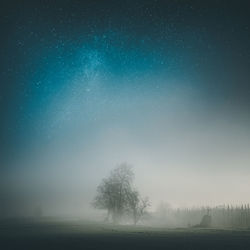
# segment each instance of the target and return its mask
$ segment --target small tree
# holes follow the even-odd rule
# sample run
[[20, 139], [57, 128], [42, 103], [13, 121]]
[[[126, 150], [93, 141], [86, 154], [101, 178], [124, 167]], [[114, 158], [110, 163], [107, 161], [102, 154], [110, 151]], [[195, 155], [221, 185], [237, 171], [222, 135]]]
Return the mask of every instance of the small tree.
[[141, 198], [138, 191], [136, 191], [133, 187], [134, 174], [131, 167], [128, 164], [124, 163], [119, 165], [113, 170], [111, 172], [109, 177], [103, 179], [101, 183], [97, 188], [97, 194], [93, 203], [94, 207], [107, 210], [107, 221], [112, 218], [113, 223], [119, 223], [122, 216], [126, 211], [132, 217], [134, 224], [138, 224], [137, 223], [145, 212], [147, 207], [149, 206], [148, 198]]
[[107, 209], [108, 213], [107, 216], [107, 220], [109, 220], [110, 215], [114, 223], [119, 223], [120, 219], [122, 215], [125, 211], [127, 206], [127, 195], [131, 190], [132, 183], [134, 176], [133, 172], [131, 167], [125, 163], [123, 163], [115, 168], [111, 173], [109, 177], [102, 180], [102, 182], [97, 188], [97, 196], [95, 197], [94, 206], [101, 209]]
[[145, 213], [150, 204], [148, 199], [147, 197], [143, 198], [140, 195], [138, 191], [134, 190], [128, 194], [128, 199], [129, 211], [131, 212], [134, 225], [136, 225], [141, 218]]

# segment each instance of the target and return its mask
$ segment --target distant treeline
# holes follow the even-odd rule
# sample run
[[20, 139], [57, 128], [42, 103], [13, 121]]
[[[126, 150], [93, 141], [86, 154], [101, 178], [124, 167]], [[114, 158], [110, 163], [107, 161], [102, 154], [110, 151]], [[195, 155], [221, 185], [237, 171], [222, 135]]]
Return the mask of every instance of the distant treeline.
[[181, 208], [175, 209], [168, 207], [163, 204], [158, 208], [156, 212], [152, 214], [151, 218], [151, 222], [164, 226], [177, 227], [187, 227], [198, 226], [201, 222], [202, 218], [206, 215], [210, 215], [212, 220], [211, 226], [214, 227], [237, 228], [250, 228], [250, 205], [246, 204], [238, 206], [226, 205], [214, 207], [185, 208]]

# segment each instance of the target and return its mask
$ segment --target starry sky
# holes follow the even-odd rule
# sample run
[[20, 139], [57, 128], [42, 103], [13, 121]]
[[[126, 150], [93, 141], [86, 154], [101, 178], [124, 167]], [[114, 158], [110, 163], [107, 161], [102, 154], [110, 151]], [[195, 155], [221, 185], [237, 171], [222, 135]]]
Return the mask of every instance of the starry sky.
[[[138, 185], [158, 201], [157, 190], [169, 190], [177, 196], [183, 192], [183, 188], [177, 189], [172, 182], [167, 186], [161, 176], [185, 183], [190, 187], [189, 196], [197, 187], [193, 183], [206, 177], [215, 178], [215, 173], [229, 178], [224, 182], [229, 184], [236, 172], [239, 176], [235, 191], [232, 197], [227, 193], [226, 183], [218, 198], [212, 198], [214, 189], [209, 188], [209, 178], [203, 194], [196, 193], [190, 203], [207, 202], [201, 199], [205, 193], [209, 197], [207, 203], [219, 203], [223, 196], [228, 203], [248, 186], [244, 176], [250, 175], [249, 165], [250, 99], [250, 6], [248, 1], [196, 1], [182, 0], [162, 1], [158, 0], [90, 1], [65, 0], [55, 1], [1, 1], [0, 13], [1, 25], [1, 38], [0, 107], [1, 117], [0, 132], [1, 166], [0, 173], [3, 184], [2, 197], [9, 196], [10, 189], [23, 187], [24, 194], [37, 184], [37, 192], [43, 193], [45, 185], [58, 193], [62, 192], [62, 188], [72, 187], [72, 182], [78, 183], [72, 190], [76, 193], [88, 189], [92, 190], [103, 175], [117, 163], [127, 161], [133, 163], [139, 176]], [[176, 199], [169, 193], [170, 201], [179, 205], [188, 204], [181, 195]], [[144, 183], [150, 179], [159, 180], [159, 185], [152, 190]], [[247, 202], [244, 194], [237, 202]], [[189, 184], [184, 182], [188, 179], [193, 179]], [[221, 179], [215, 179], [219, 185]], [[55, 185], [61, 181], [64, 185]]]

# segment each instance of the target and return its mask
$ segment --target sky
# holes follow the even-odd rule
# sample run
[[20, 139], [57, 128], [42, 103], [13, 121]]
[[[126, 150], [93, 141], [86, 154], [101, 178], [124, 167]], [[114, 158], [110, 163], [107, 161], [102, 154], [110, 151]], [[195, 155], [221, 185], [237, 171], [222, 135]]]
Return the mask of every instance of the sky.
[[0, 196], [3, 206], [3, 212], [26, 214], [37, 204], [41, 204], [47, 214], [80, 214], [89, 209], [97, 186], [113, 167], [122, 162], [127, 162], [133, 166], [135, 174], [135, 184], [143, 195], [148, 196], [154, 209], [162, 200], [177, 207], [249, 203], [250, 151], [250, 72], [250, 6], [248, 1], [187, 1], [182, 0], [162, 1], [158, 0], [90, 1], [45, 1], [1, 1], [0, 16], [1, 33], [0, 60], [0, 111], [1, 115], [0, 134]]

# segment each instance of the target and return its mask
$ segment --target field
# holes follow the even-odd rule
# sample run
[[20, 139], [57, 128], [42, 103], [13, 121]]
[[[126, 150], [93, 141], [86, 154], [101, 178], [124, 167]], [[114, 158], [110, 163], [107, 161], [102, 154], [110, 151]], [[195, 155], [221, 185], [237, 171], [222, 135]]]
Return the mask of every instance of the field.
[[168, 229], [144, 227], [140, 226], [135, 227], [131, 226], [115, 226], [74, 220], [68, 221], [55, 220], [42, 220], [38, 221], [32, 220], [9, 220], [0, 222], [0, 249], [63, 249], [186, 249], [194, 250], [197, 249], [207, 249], [211, 250], [216, 249], [250, 249], [250, 230], [196, 229]]

